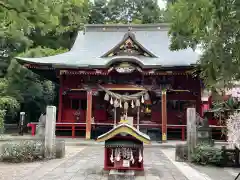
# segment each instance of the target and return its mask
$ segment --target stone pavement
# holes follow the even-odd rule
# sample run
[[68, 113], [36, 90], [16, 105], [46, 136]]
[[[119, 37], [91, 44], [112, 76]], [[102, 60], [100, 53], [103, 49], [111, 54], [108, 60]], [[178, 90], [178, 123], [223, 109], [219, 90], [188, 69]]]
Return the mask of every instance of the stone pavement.
[[[204, 174], [206, 180], [234, 180], [236, 176], [237, 176], [240, 171], [240, 168], [226, 168], [216, 167], [202, 166], [198, 166], [191, 164], [190, 166], [198, 171], [199, 173]], [[240, 180], [240, 176], [239, 178], [236, 180]]]
[[[238, 174], [240, 172], [240, 168], [224, 168], [212, 166], [204, 166], [196, 165], [184, 162], [176, 162], [175, 159], [175, 149], [173, 148], [161, 148], [161, 150], [176, 167], [190, 180], [235, 180], [235, 178]], [[237, 179], [240, 180], [240, 177]]]
[[[63, 159], [57, 159], [49, 161], [43, 162], [38, 162], [23, 164], [0, 164], [0, 180], [51, 180], [55, 179], [60, 180], [109, 180], [107, 174], [103, 172], [103, 148], [95, 146], [89, 146], [85, 148], [78, 147], [67, 147], [67, 156]], [[135, 177], [135, 180], [188, 180], [174, 165], [161, 151], [159, 148], [154, 147], [150, 148], [146, 148], [144, 156], [145, 171], [145, 175], [141, 176]]]
[[[75, 139], [69, 138], [65, 138], [57, 137], [57, 139], [64, 140], [67, 147], [68, 146], [102, 146], [105, 144], [102, 142], [97, 142], [94, 140], [86, 140], [83, 138], [73, 138]], [[186, 141], [174, 140], [170, 140], [166, 142], [168, 143], [164, 143], [153, 141], [152, 140], [151, 145], [149, 145], [145, 144], [144, 147], [167, 147], [172, 148], [176, 147], [176, 144], [182, 143], [186, 143]], [[37, 137], [29, 135], [20, 136], [6, 135], [2, 136], [4, 137], [0, 137], [0, 146], [2, 142], [3, 143], [10, 141], [18, 141], [23, 140], [36, 139]], [[228, 144], [226, 143], [228, 142], [221, 141], [215, 141], [216, 146], [220, 146]]]

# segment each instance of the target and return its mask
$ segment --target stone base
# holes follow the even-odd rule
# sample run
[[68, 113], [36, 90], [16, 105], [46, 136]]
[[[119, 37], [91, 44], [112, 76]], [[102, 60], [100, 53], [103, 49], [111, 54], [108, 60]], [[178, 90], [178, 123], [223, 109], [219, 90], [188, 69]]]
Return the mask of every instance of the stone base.
[[121, 179], [130, 180], [134, 180], [135, 178], [135, 172], [131, 170], [122, 171], [116, 170], [110, 170], [108, 178], [108, 180], [123, 180]]
[[135, 174], [136, 173], [132, 170], [121, 171], [117, 170], [110, 170], [109, 175], [113, 175], [128, 176], [134, 176]]
[[177, 161], [182, 162], [187, 160], [188, 156], [188, 149], [187, 144], [176, 144], [175, 155], [175, 161]]
[[56, 149], [56, 155], [55, 153], [56, 158], [63, 158], [65, 155], [65, 141], [61, 140], [56, 140], [56, 144], [55, 149], [56, 147], [55, 151]]

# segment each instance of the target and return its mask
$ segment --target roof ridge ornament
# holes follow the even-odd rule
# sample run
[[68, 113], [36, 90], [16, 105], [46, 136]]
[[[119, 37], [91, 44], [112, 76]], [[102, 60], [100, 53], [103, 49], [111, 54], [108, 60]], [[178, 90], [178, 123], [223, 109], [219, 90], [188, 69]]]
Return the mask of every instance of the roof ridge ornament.
[[134, 32], [132, 32], [132, 27], [130, 26], [129, 25], [128, 30], [124, 35], [121, 41], [114, 47], [103, 55], [100, 57], [111, 57], [117, 55], [127, 55], [131, 56], [136, 55], [141, 55], [149, 57], [158, 57], [156, 56], [148, 50], [142, 45], [137, 41], [136, 37]]

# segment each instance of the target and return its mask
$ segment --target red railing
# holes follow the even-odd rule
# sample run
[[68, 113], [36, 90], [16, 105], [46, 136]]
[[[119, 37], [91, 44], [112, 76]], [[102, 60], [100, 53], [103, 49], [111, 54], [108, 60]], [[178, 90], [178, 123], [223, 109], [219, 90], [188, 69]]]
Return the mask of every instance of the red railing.
[[[71, 130], [72, 132], [72, 133], [71, 137], [73, 138], [77, 137], [75, 135], [75, 131], [78, 130], [85, 130], [86, 124], [87, 123], [56, 123], [56, 130]], [[167, 127], [169, 129], [180, 129], [181, 131], [181, 140], [184, 141], [186, 140], [185, 134], [186, 130], [186, 125], [178, 125], [168, 124]], [[29, 127], [31, 128], [31, 135], [34, 136], [35, 136], [36, 130], [36, 125], [39, 123], [36, 123], [32, 122], [34, 123], [29, 123], [28, 126]], [[157, 124], [153, 123], [155, 124], [139, 124], [140, 127], [159, 127], [160, 130], [161, 128], [162, 124]], [[111, 123], [92, 123], [92, 125], [93, 127], [97, 125], [98, 126], [112, 126], [115, 124]], [[226, 126], [222, 126], [210, 125], [211, 128], [215, 128], [216, 129], [225, 127]], [[137, 125], [138, 124], [134, 124], [135, 128]], [[67, 128], [62, 128], [65, 127]]]

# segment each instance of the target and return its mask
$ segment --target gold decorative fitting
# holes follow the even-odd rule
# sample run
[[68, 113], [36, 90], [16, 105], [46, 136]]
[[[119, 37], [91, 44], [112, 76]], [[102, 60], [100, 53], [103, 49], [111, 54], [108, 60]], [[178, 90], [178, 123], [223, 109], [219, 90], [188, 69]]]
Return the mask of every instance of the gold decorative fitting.
[[119, 124], [127, 124], [128, 122], [128, 120], [123, 118], [123, 119], [120, 120]]
[[148, 106], [147, 108], [146, 106], [145, 113], [149, 114], [147, 113], [151, 113], [151, 111]]
[[60, 70], [60, 75], [67, 74], [68, 71], [66, 70]]
[[162, 90], [162, 95], [166, 95], [166, 90]]
[[113, 53], [111, 53], [107, 56], [111, 57], [115, 54]]

